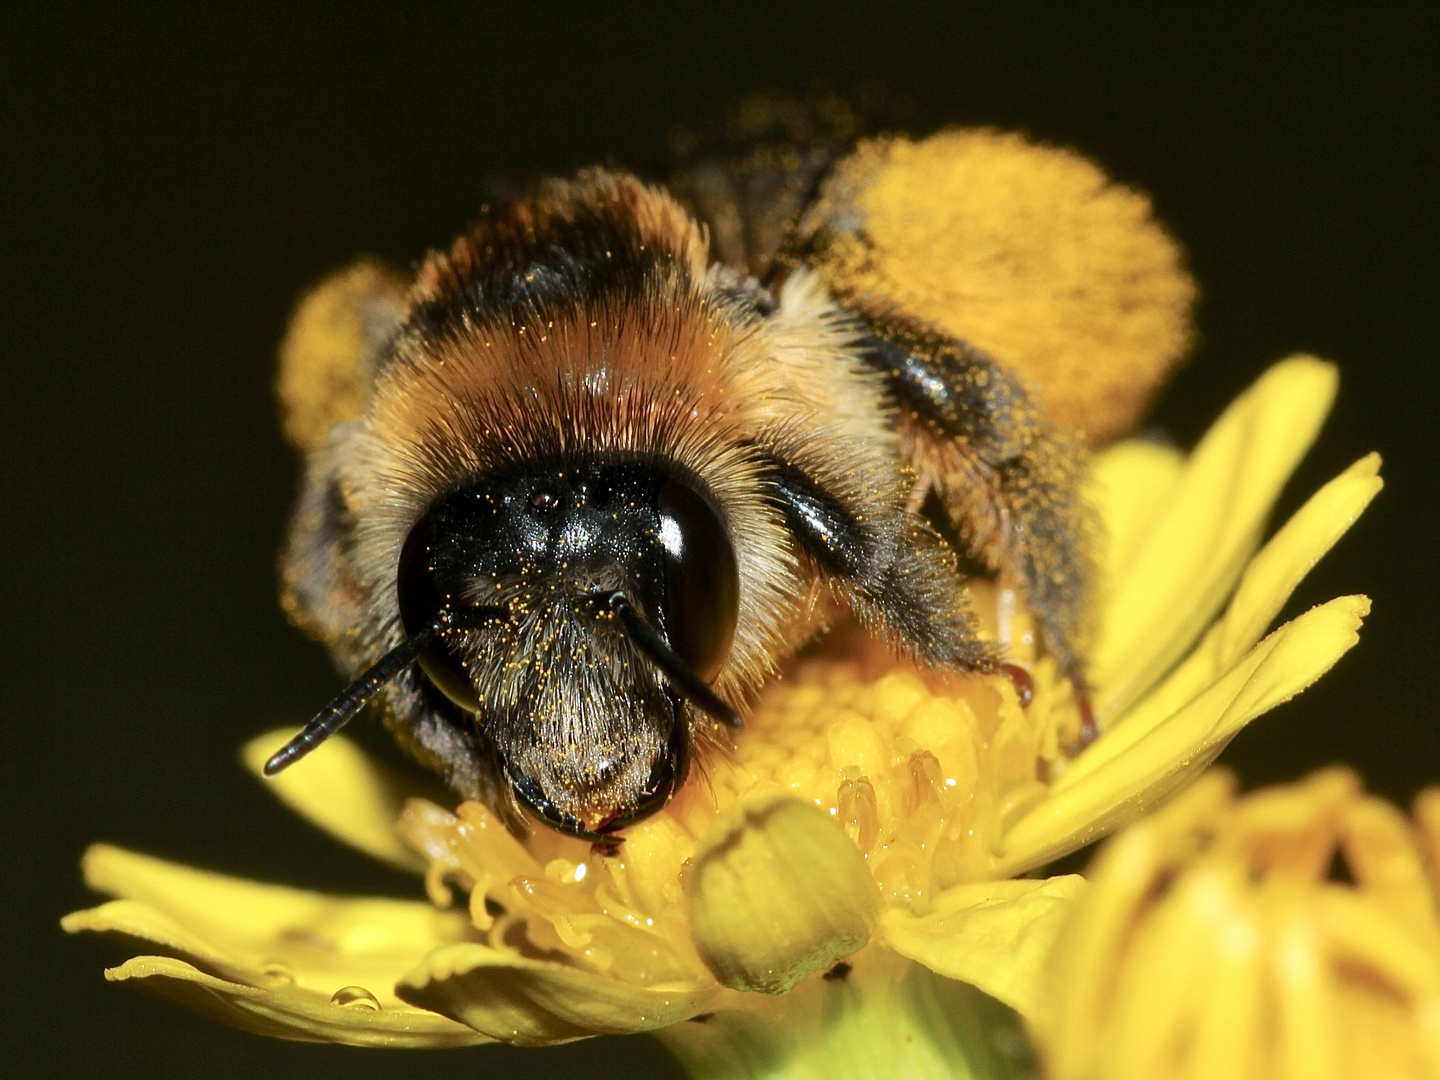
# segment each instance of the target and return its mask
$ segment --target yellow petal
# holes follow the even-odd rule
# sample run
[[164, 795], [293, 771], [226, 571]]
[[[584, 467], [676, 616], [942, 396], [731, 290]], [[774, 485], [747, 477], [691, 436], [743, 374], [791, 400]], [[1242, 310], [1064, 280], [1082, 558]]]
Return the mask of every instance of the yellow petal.
[[263, 764], [301, 729], [293, 727], [271, 731], [248, 742], [242, 750], [242, 761], [293, 811], [338, 839], [371, 856], [407, 871], [424, 872], [426, 861], [402, 842], [393, 828], [407, 799], [423, 792], [393, 771], [371, 760], [357, 745], [342, 736], [334, 736], [299, 762], [272, 778], [263, 778]]
[[1377, 798], [1365, 798], [1346, 810], [1341, 829], [1341, 846], [1355, 882], [1370, 893], [1396, 921], [1413, 927], [1429, 925], [1434, 917], [1434, 894], [1426, 877], [1426, 860], [1416, 846], [1417, 832], [1395, 806]]
[[[1231, 777], [1222, 771], [1211, 771], [1161, 809], [1105, 845], [1089, 868], [1089, 885], [1052, 958], [1047, 987], [1048, 1006], [1036, 1027], [1047, 1055], [1047, 1075], [1062, 1080], [1095, 1077], [1092, 1061], [1108, 1056], [1114, 1041], [1107, 1023], [1118, 987], [1116, 959], [1131, 935], [1137, 912], [1150, 908], [1152, 887], [1161, 860], [1191, 832], [1194, 820], [1211, 820], [1227, 808], [1234, 787]], [[1139, 946], [1168, 966], [1146, 970], [1163, 971], [1164, 994], [1152, 997], [1152, 1016], [1172, 1012], [1185, 987], [1171, 975], [1181, 966], [1192, 966], [1194, 957], [1185, 955], [1199, 945], [1195, 935], [1166, 935], [1162, 929], [1151, 932]]]
[[881, 921], [885, 941], [892, 949], [944, 976], [966, 982], [1010, 1006], [1028, 1020], [1034, 1020], [1042, 997], [1044, 969], [1052, 946], [1085, 882], [1078, 874], [1042, 880], [1011, 880], [974, 883], [953, 887], [937, 897], [931, 910], [919, 917], [897, 907], [887, 911]]
[[1255, 912], [1245, 905], [1235, 904], [1222, 931], [1215, 934], [1210, 986], [1192, 986], [1192, 994], [1199, 998], [1191, 1075], [1216, 1080], [1255, 1076], [1259, 1055], [1257, 1034], [1265, 1024], [1262, 934]]
[[[1192, 1012], [1198, 990], [1206, 985], [1213, 963], [1205, 937], [1183, 923], [1183, 913], [1196, 906], [1194, 897], [1168, 899], [1129, 945], [1138, 962], [1129, 969], [1123, 970], [1104, 987], [1105, 997], [1112, 997], [1110, 1029], [1103, 1044], [1107, 1067], [1101, 1073], [1108, 1080], [1143, 1080], [1166, 1075], [1163, 1065], [1171, 1055], [1172, 1028]], [[1132, 977], [1136, 971], [1165, 973], [1157, 985]]]
[[1298, 914], [1279, 930], [1280, 939], [1273, 967], [1276, 977], [1278, 1025], [1278, 1053], [1281, 1076], [1298, 1080], [1328, 1080], [1336, 1075], [1336, 1019], [1331, 980], [1326, 978], [1324, 946], [1313, 926]]
[[1223, 665], [1258, 641], [1300, 582], [1356, 521], [1384, 485], [1379, 475], [1380, 455], [1371, 452], [1316, 492], [1249, 563], [1220, 626], [1221, 632], [1215, 645]]
[[184, 958], [211, 972], [220, 973], [233, 981], [251, 981], [266, 983], [292, 978], [289, 966], [282, 966], [277, 958], [265, 961], [262, 968], [256, 968], [203, 938], [163, 912], [141, 902], [132, 900], [115, 900], [94, 908], [74, 912], [61, 919], [62, 929], [69, 933], [94, 932], [117, 938], [140, 948], [159, 946], [167, 956]]
[[1170, 497], [1184, 470], [1186, 457], [1177, 449], [1136, 438], [1116, 444], [1095, 456], [1087, 478], [1085, 498], [1104, 528], [1100, 582], [1105, 583], [1118, 582]]
[[139, 956], [105, 972], [107, 980], [130, 983], [231, 1026], [259, 1034], [295, 1040], [340, 1043], [347, 1045], [398, 1048], [438, 1048], [471, 1045], [490, 1041], [486, 1037], [441, 1015], [408, 1007], [377, 1009], [363, 1006], [363, 998], [350, 1005], [335, 1004], [325, 996], [293, 986], [256, 987], [212, 976], [183, 961], [161, 956]]
[[720, 818], [697, 846], [688, 880], [691, 930], [699, 954], [721, 983], [735, 989], [782, 993], [806, 976], [860, 949], [867, 943], [879, 919], [883, 900], [861, 854], [840, 827], [814, 806], [785, 795], [771, 795], [737, 805]]
[[714, 984], [643, 987], [555, 962], [531, 959], [478, 944], [469, 943], [450, 946], [434, 953], [401, 981], [398, 990], [408, 1002], [450, 1017], [490, 1037], [519, 1045], [548, 1045], [599, 1034], [625, 1034], [662, 1028], [702, 1012], [720, 990]]
[[427, 903], [380, 899], [347, 899], [241, 880], [170, 863], [99, 844], [88, 851], [83, 862], [87, 883], [97, 891], [120, 895], [123, 899], [68, 916], [61, 924], [70, 932], [93, 931], [163, 949], [226, 981], [264, 990], [287, 986], [327, 1003], [336, 990], [359, 985], [375, 996], [383, 1010], [408, 1010], [392, 989], [397, 978], [438, 947], [467, 939], [472, 933], [468, 920], [460, 913], [439, 911]]
[[1005, 834], [1000, 873], [1015, 874], [1091, 842], [1138, 815], [1205, 767], [1242, 726], [1258, 715], [1289, 699], [1317, 679], [1357, 642], [1357, 628], [1370, 607], [1365, 597], [1341, 597], [1306, 613], [1278, 629], [1248, 653], [1243, 660], [1184, 707], [1153, 728], [1127, 751], [1062, 788], [1058, 783], [1049, 798], [1018, 820]]
[[1269, 511], [1282, 486], [1317, 433], [1334, 397], [1337, 378], [1334, 366], [1302, 356], [1278, 363], [1231, 405], [1198, 446], [1122, 576], [1108, 585], [1091, 665], [1096, 709], [1102, 720], [1119, 715], [1180, 657], [1206, 626], [1234, 586], [1259, 538]]
[[[1440, 1001], [1440, 921], [1422, 878], [1422, 848], [1395, 807], [1361, 793], [1357, 777], [1343, 768], [1329, 768], [1297, 783], [1235, 799], [1233, 777], [1218, 769], [1106, 845], [1090, 866], [1088, 889], [1057, 944], [1047, 983], [1047, 1006], [1036, 1030], [1053, 1080], [1146, 1080], [1157, 1077], [1227, 1080], [1231, 1078], [1412, 1077], [1439, 1075], [1423, 1065], [1433, 1042], [1433, 1004]], [[1331, 872], [1338, 852], [1350, 880]]]
[[1056, 791], [1064, 790], [1127, 753], [1153, 729], [1194, 698], [1222, 672], [1233, 666], [1264, 632], [1306, 574], [1355, 521], [1382, 486], [1378, 454], [1361, 459], [1313, 495], [1249, 563], [1223, 618], [1211, 627], [1204, 641], [1137, 706], [1114, 722], [1103, 738], [1087, 750], [1053, 786]]

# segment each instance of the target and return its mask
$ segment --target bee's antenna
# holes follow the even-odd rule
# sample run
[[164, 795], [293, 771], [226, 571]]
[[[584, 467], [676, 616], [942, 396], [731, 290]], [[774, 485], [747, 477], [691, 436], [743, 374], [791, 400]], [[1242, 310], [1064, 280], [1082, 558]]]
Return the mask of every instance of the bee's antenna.
[[490, 619], [507, 617], [506, 609], [485, 607], [462, 612], [458, 616], [443, 610], [435, 621], [388, 652], [348, 686], [283, 747], [268, 759], [262, 770], [265, 777], [272, 777], [304, 757], [347, 724], [380, 690], [402, 672], [442, 630], [465, 627]]
[[370, 700], [416, 658], [442, 627], [438, 621], [393, 648], [353, 682], [264, 764], [263, 775], [271, 778], [305, 756], [338, 731]]
[[716, 695], [685, 661], [674, 652], [656, 630], [647, 623], [622, 593], [614, 591], [604, 601], [616, 615], [630, 638], [660, 670], [677, 691], [709, 716], [734, 729], [741, 728], [741, 719], [736, 711]]

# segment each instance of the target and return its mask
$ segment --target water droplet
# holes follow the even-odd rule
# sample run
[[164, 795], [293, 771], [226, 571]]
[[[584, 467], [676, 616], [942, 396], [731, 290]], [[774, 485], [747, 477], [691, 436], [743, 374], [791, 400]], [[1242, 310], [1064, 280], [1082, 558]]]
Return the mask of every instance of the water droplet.
[[282, 962], [272, 961], [263, 965], [261, 969], [262, 977], [272, 985], [288, 985], [295, 983], [295, 975], [292, 969]]
[[365, 1009], [377, 1011], [381, 1008], [377, 998], [369, 991], [363, 987], [355, 985], [343, 987], [335, 992], [330, 999], [331, 1003], [344, 1007]]

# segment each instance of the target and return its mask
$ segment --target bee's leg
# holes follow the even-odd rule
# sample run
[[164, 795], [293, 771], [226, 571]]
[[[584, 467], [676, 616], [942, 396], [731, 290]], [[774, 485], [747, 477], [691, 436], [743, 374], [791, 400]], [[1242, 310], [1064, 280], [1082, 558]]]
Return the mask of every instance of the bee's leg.
[[923, 484], [934, 489], [972, 555], [1019, 583], [1052, 655], [1077, 688], [1085, 687], [1082, 654], [1091, 571], [1088, 551], [1095, 527], [1080, 494], [1085, 459], [1083, 449], [1061, 429], [1045, 420], [1029, 391], [985, 353], [908, 320], [896, 318], [872, 323], [873, 333], [865, 342], [865, 359], [885, 374], [889, 392], [898, 409], [903, 449]]
[[298, 501], [291, 520], [288, 538], [281, 556], [281, 604], [291, 621], [332, 650], [340, 650], [346, 667], [358, 668], [370, 662], [385, 643], [363, 640], [360, 630], [366, 624], [364, 595], [348, 554], [350, 537], [355, 527], [339, 476], [336, 455], [323, 446], [309, 455]]
[[902, 649], [925, 663], [969, 670], [994, 670], [996, 659], [977, 636], [975, 621], [954, 566], [953, 555], [938, 536], [920, 517], [906, 513], [889, 491], [893, 505], [869, 502], [862, 510], [852, 509], [801, 467], [771, 451], [767, 456], [765, 471], [766, 490], [780, 510], [798, 546], [866, 626], [894, 638]]

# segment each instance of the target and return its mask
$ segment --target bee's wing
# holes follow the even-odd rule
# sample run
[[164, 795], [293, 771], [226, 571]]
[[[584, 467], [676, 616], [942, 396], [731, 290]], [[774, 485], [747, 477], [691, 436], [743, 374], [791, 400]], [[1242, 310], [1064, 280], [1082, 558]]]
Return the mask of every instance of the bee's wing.
[[894, 127], [894, 104], [876, 92], [852, 95], [816, 94], [804, 99], [758, 95], [741, 102], [716, 130], [672, 132], [667, 186], [709, 231], [711, 258], [764, 281], [769, 278], [797, 220], [815, 198], [820, 184], [835, 162], [851, 151], [858, 138]]

